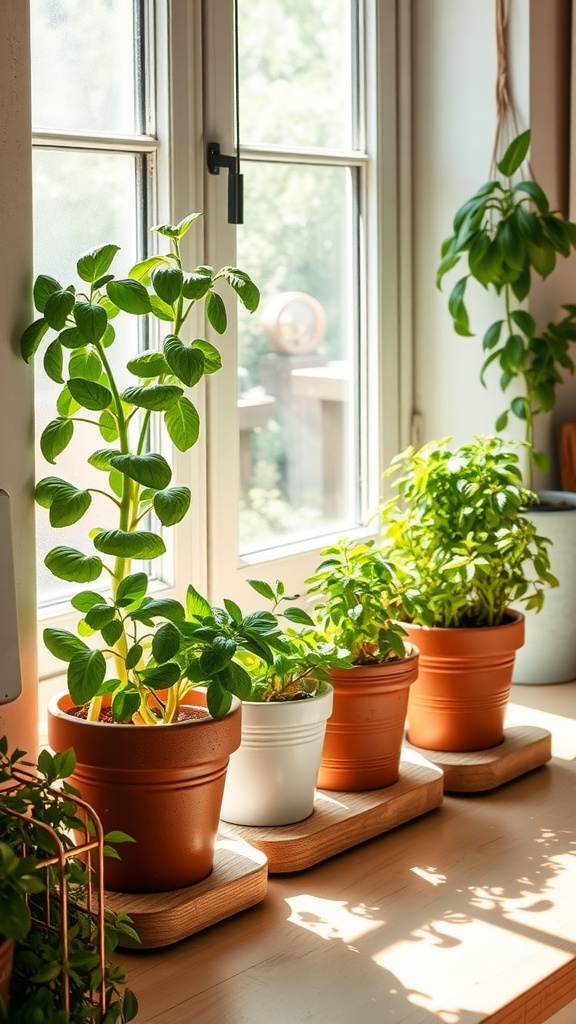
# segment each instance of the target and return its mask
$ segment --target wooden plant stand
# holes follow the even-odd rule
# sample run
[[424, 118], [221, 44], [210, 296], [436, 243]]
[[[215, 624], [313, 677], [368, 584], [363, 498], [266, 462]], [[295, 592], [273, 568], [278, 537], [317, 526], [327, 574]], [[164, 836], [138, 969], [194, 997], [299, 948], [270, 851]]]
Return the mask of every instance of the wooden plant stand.
[[550, 732], [542, 728], [531, 726], [513, 726], [505, 730], [503, 742], [495, 747], [477, 752], [449, 752], [429, 750], [411, 746], [407, 741], [407, 747], [419, 753], [444, 772], [444, 791], [452, 793], [478, 793], [488, 791], [519, 777], [549, 761], [552, 755]]
[[407, 759], [402, 761], [398, 783], [383, 789], [355, 793], [317, 790], [313, 814], [304, 821], [291, 825], [276, 827], [251, 827], [221, 823], [221, 833], [230, 837], [241, 837], [266, 855], [270, 874], [301, 871], [354, 846], [403, 824], [438, 807], [442, 803], [443, 791], [442, 771], [414, 753], [408, 752]]

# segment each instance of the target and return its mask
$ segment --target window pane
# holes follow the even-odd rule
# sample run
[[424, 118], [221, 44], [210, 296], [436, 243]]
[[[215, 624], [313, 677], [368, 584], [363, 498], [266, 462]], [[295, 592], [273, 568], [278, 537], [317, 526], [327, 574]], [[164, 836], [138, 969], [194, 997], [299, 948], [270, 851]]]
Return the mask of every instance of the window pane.
[[289, 4], [282, 0], [239, 0], [239, 71], [241, 83], [240, 134], [242, 144], [274, 144], [286, 147], [326, 147], [351, 149], [353, 136], [352, 73], [352, 17], [357, 5], [351, 0], [298, 0]]
[[[80, 285], [75, 269], [77, 257], [99, 244], [111, 242], [121, 247], [112, 267], [121, 276], [126, 273], [137, 255], [136, 192], [138, 158], [128, 154], [101, 153], [41, 149], [34, 152], [34, 201], [35, 271], [55, 277], [65, 287], [73, 283], [77, 289]], [[76, 586], [57, 579], [44, 567], [44, 558], [48, 550], [60, 543], [88, 552], [85, 523], [116, 526], [115, 508], [105, 499], [95, 495], [89, 517], [57, 534], [50, 527], [46, 510], [37, 510], [38, 596], [40, 605], [65, 600], [77, 590]], [[79, 486], [101, 487], [102, 473], [85, 466], [81, 480], [78, 469], [85, 464], [80, 452], [83, 447], [86, 455], [105, 444], [97, 428], [86, 424], [77, 424], [71, 446], [60, 455], [55, 466], [45, 462], [38, 449], [36, 479], [51, 475], [72, 480]], [[55, 400], [61, 389], [38, 366], [35, 383], [37, 436], [56, 415]], [[115, 319], [115, 329], [124, 331], [119, 369], [139, 349], [134, 318]]]
[[[261, 306], [255, 315], [239, 315], [239, 401], [241, 488], [240, 532], [242, 554], [347, 526], [357, 521], [356, 365], [357, 317], [355, 254], [357, 247], [352, 226], [352, 171], [342, 167], [245, 162], [245, 224], [238, 230], [238, 262], [262, 288]], [[270, 216], [271, 197], [281, 197]]]
[[35, 129], [57, 129], [112, 133], [133, 133], [140, 130], [136, 125], [135, 96], [135, 43], [133, 5], [131, 0], [31, 0], [32, 90], [33, 122]]

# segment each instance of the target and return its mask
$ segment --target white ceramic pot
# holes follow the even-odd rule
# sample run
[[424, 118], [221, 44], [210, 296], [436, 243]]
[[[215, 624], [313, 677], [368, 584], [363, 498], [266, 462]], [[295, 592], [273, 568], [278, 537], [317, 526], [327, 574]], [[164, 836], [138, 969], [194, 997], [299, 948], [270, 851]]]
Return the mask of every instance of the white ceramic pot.
[[327, 721], [332, 711], [333, 688], [325, 683], [323, 691], [315, 697], [297, 701], [263, 703], [242, 702], [242, 737], [240, 746], [230, 757], [221, 812], [222, 819], [230, 823], [253, 826], [280, 826], [303, 820], [313, 813], [315, 792]]
[[546, 590], [543, 609], [537, 613], [531, 611], [525, 612], [525, 644], [516, 654], [513, 682], [517, 684], [550, 684], [570, 681], [576, 678], [576, 642], [574, 634], [574, 625], [576, 621], [576, 493], [563, 491], [540, 491], [539, 496], [543, 503], [559, 501], [569, 506], [558, 510], [531, 509], [528, 516], [535, 525], [539, 534], [550, 539], [551, 572], [559, 579], [559, 587]]

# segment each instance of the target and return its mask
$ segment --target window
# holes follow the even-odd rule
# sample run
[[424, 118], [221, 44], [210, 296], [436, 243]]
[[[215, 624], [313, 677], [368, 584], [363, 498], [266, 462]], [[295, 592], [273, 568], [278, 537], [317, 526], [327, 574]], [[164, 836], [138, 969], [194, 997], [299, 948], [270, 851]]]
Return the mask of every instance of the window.
[[[190, 578], [216, 601], [228, 594], [246, 608], [251, 598], [244, 576], [280, 577], [297, 589], [316, 563], [318, 550], [333, 536], [359, 530], [378, 490], [384, 426], [392, 450], [397, 447], [396, 289], [377, 275], [382, 219], [378, 102], [394, 92], [395, 2], [349, 0], [237, 0], [206, 0], [30, 0], [32, 24], [35, 264], [68, 282], [75, 278], [69, 257], [109, 240], [121, 246], [118, 267], [148, 253], [150, 224], [204, 210], [204, 230], [190, 239], [189, 261], [243, 266], [262, 289], [261, 309], [251, 317], [229, 308], [230, 328], [222, 343], [224, 368], [195, 399], [202, 417], [202, 442], [190, 454], [174, 454], [175, 476], [193, 488], [193, 511], [174, 534], [174, 545], [159, 574], [158, 584], [181, 594]], [[237, 121], [244, 188], [244, 225], [227, 224], [225, 171], [214, 177], [206, 171], [206, 143], [217, 140], [225, 153], [235, 151]], [[40, 616], [66, 617], [68, 592], [43, 567], [43, 556], [55, 539], [41, 509], [37, 518]], [[37, 372], [37, 430], [50, 419], [55, 385]], [[393, 380], [383, 408], [379, 397], [385, 325]], [[132, 336], [126, 342], [134, 351], [158, 343], [159, 338]], [[387, 209], [394, 209], [394, 174], [387, 173]], [[41, 652], [43, 674], [62, 670]], [[68, 534], [65, 542], [83, 547], [85, 526], [79, 524], [80, 539]], [[395, 213], [385, 231], [393, 255]], [[377, 76], [378, 52], [386, 49], [388, 58]], [[387, 115], [387, 141], [394, 139], [394, 119]], [[238, 26], [238, 65], [234, 59], [235, 12]], [[61, 456], [56, 472], [66, 477], [66, 455]], [[54, 466], [37, 465], [38, 476], [55, 472]], [[233, 95], [237, 69], [238, 109]]]

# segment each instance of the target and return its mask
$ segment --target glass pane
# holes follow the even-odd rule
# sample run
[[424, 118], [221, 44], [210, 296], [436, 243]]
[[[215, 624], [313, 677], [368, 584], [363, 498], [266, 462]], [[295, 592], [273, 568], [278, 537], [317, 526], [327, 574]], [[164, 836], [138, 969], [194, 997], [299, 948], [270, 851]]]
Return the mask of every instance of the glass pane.
[[[348, 168], [305, 165], [289, 165], [245, 162], [245, 223], [238, 231], [238, 265], [247, 270], [262, 290], [261, 306], [255, 315], [240, 314], [239, 335], [239, 402], [241, 489], [240, 529], [242, 553], [325, 533], [327, 529], [348, 527], [357, 520], [356, 366], [355, 359], [358, 314], [355, 285], [357, 277], [354, 257], [357, 247], [352, 226], [352, 172]], [[269, 198], [282, 196], [271, 218]]]
[[242, 145], [273, 144], [285, 147], [322, 147], [351, 149], [353, 137], [352, 41], [353, 31], [352, 19], [357, 5], [351, 0], [296, 0], [289, 4], [282, 0], [239, 0], [239, 71], [241, 84], [240, 137]]
[[128, 134], [139, 130], [135, 108], [135, 40], [133, 6], [132, 0], [31, 0], [32, 104], [34, 127], [38, 129], [56, 129]]
[[[86, 251], [98, 245], [111, 242], [121, 247], [111, 268], [123, 277], [137, 257], [136, 188], [138, 158], [128, 154], [61, 151], [42, 149], [34, 152], [34, 251], [35, 273], [47, 273], [66, 287], [72, 283], [77, 289], [81, 284], [76, 273], [76, 260]], [[77, 586], [57, 579], [44, 567], [44, 557], [50, 548], [62, 543], [89, 552], [86, 523], [116, 527], [115, 508], [104, 498], [94, 494], [91, 514], [77, 524], [57, 533], [50, 527], [46, 510], [37, 509], [38, 597], [40, 605], [65, 600], [77, 590]], [[77, 424], [72, 444], [59, 457], [55, 466], [47, 463], [37, 448], [36, 478], [53, 475], [73, 481], [79, 486], [99, 487], [102, 481], [101, 473], [85, 465], [83, 479], [79, 479], [79, 467], [84, 463], [78, 453], [83, 444], [87, 455], [104, 444], [97, 428], [87, 424]], [[35, 386], [37, 436], [56, 415], [54, 403], [61, 388], [46, 376], [41, 366], [37, 364]], [[139, 349], [134, 318], [126, 317], [114, 321], [115, 328], [124, 332], [121, 366]]]

